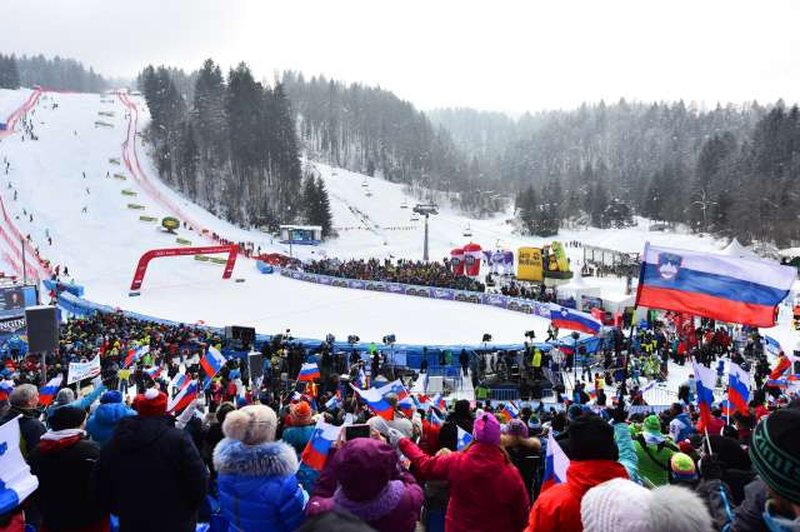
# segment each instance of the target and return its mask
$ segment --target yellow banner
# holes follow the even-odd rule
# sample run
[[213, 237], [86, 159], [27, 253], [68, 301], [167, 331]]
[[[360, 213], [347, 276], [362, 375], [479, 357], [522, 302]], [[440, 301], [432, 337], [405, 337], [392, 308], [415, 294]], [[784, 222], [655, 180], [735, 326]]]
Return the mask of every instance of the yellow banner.
[[517, 265], [518, 263], [517, 274], [517, 278], [521, 280], [534, 281], [542, 282], [543, 278], [543, 273], [542, 250], [539, 248], [528, 247], [518, 248]]
[[569, 272], [569, 263], [567, 259], [566, 253], [562, 244], [557, 241], [553, 241], [551, 246], [551, 250], [555, 256], [558, 267], [558, 271], [563, 272]]

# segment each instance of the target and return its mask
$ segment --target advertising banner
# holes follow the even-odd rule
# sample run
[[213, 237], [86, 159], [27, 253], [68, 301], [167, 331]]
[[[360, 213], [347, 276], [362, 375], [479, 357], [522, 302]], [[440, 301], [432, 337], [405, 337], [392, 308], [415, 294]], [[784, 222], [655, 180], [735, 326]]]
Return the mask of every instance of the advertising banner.
[[455, 291], [451, 289], [435, 288], [433, 291], [433, 296], [435, 299], [448, 300], [452, 301], [455, 300]]
[[517, 278], [521, 280], [540, 282], [543, 280], [543, 270], [542, 251], [540, 248], [528, 247], [518, 248], [517, 273]]

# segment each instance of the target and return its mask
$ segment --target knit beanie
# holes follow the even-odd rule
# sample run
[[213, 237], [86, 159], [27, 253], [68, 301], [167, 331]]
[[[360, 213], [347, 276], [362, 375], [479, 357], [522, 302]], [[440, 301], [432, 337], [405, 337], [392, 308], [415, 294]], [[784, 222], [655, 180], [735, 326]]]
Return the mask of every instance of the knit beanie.
[[240, 441], [247, 445], [256, 445], [267, 442], [274, 441], [277, 428], [277, 417], [275, 411], [269, 407], [262, 405], [250, 405], [241, 409], [232, 411], [226, 416], [222, 426], [223, 433], [229, 438]]
[[616, 461], [618, 457], [618, 449], [614, 439], [614, 432], [612, 427], [605, 421], [595, 415], [584, 415], [571, 422], [567, 429], [568, 437], [568, 457], [572, 460], [611, 460]]
[[477, 443], [481, 443], [495, 445], [499, 445], [500, 441], [501, 429], [500, 424], [496, 417], [492, 414], [485, 414], [475, 420], [473, 430], [473, 435]]
[[48, 424], [53, 431], [76, 428], [80, 427], [85, 419], [86, 415], [84, 410], [76, 406], [64, 405], [54, 409], [51, 415], [48, 419]]
[[121, 392], [116, 390], [107, 391], [101, 396], [100, 401], [101, 404], [116, 403], [122, 403], [123, 397]]
[[55, 405], [67, 405], [75, 400], [75, 395], [73, 390], [69, 388], [63, 388], [58, 391], [54, 401]]
[[655, 415], [650, 415], [645, 418], [643, 425], [643, 431], [654, 434], [661, 434], [661, 423], [659, 418]]
[[677, 481], [694, 481], [698, 479], [698, 477], [695, 464], [691, 457], [681, 451], [673, 454], [670, 460], [670, 466], [673, 479]]
[[469, 401], [465, 399], [462, 399], [455, 402], [454, 408], [454, 412], [456, 417], [470, 417], [470, 405]]
[[235, 405], [230, 402], [224, 402], [219, 405], [215, 414], [218, 423], [221, 425], [224, 421], [228, 414], [236, 409]]
[[800, 437], [800, 411], [792, 409], [784, 409], [776, 411], [758, 423], [753, 433], [749, 454], [755, 469], [764, 482], [777, 494], [795, 504], [800, 504]]
[[290, 407], [290, 417], [292, 426], [305, 426], [312, 423], [312, 411], [308, 403], [304, 401], [300, 401]]
[[584, 530], [588, 532], [648, 532], [648, 510], [652, 497], [651, 492], [645, 488], [627, 479], [614, 478], [589, 489], [582, 498], [580, 506], [581, 518]]
[[522, 420], [518, 419], [512, 419], [507, 425], [507, 429], [506, 431], [508, 435], [523, 438], [527, 438], [529, 434], [528, 427]]
[[155, 388], [149, 388], [142, 394], [137, 395], [134, 400], [133, 405], [140, 416], [147, 417], [153, 417], [165, 415], [167, 406], [167, 395]]

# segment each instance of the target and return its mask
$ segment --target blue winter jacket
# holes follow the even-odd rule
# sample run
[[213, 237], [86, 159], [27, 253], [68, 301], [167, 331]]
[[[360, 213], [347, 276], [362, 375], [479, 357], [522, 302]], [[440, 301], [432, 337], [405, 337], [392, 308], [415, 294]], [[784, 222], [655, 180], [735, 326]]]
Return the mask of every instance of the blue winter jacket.
[[103, 446], [109, 441], [119, 421], [124, 418], [130, 416], [135, 416], [136, 412], [121, 403], [105, 403], [99, 405], [91, 415], [87, 422], [86, 429], [91, 438]]
[[297, 529], [304, 519], [308, 495], [299, 484], [295, 475], [298, 465], [296, 453], [289, 445], [281, 441], [271, 442], [250, 446], [226, 437], [215, 447], [213, 460], [218, 475], [218, 490], [220, 506], [229, 523], [229, 532], [255, 532], [260, 531], [289, 532]]

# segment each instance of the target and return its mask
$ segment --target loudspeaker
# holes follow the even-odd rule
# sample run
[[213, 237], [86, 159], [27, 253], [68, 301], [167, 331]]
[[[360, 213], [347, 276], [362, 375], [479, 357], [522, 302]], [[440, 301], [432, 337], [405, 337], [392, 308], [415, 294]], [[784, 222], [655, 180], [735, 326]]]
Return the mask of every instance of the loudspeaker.
[[252, 352], [248, 354], [248, 367], [250, 379], [251, 386], [254, 386], [257, 381], [263, 376], [263, 354], [256, 352]]
[[57, 309], [53, 306], [39, 306], [37, 307], [30, 307], [25, 310], [29, 349], [30, 353], [55, 352], [58, 348], [59, 330], [57, 314]]

